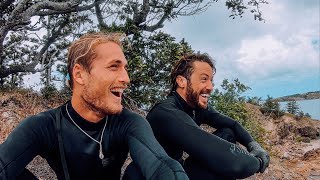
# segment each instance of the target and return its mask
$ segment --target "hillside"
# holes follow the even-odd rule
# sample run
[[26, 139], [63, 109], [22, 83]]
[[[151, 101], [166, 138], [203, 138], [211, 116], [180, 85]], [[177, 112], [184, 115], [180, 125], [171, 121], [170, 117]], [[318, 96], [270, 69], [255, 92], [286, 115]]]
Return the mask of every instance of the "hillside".
[[299, 94], [290, 95], [276, 98], [272, 99], [279, 102], [287, 101], [291, 101], [294, 100], [296, 101], [303, 100], [320, 99], [320, 91], [316, 91], [314, 92], [310, 92]]
[[[293, 115], [287, 114], [278, 119], [274, 119], [268, 116], [264, 116], [260, 111], [258, 106], [247, 104], [247, 109], [251, 112], [253, 120], [259, 122], [266, 131], [264, 145], [266, 149], [270, 152], [271, 158], [271, 162], [269, 168], [262, 174], [257, 174], [245, 180], [255, 180], [259, 179], [264, 180], [274, 179], [275, 180], [307, 180], [320, 179], [320, 140], [319, 136], [320, 130], [320, 121], [316, 121], [306, 118], [296, 120]], [[0, 92], [0, 144], [4, 141], [13, 128], [24, 118], [28, 116], [57, 106], [64, 102], [64, 98], [58, 97], [54, 97], [50, 100], [46, 100], [36, 94], [25, 91], [20, 92]], [[40, 179], [57, 179], [52, 170], [42, 158], [38, 156], [26, 167], [31, 170]], [[207, 127], [202, 128], [209, 131], [213, 129]], [[129, 157], [123, 168], [130, 162]]]

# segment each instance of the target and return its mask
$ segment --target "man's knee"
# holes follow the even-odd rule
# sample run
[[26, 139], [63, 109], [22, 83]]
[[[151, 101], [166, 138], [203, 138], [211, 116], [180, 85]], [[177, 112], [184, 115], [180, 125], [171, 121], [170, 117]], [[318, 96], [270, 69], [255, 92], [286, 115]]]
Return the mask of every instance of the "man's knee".
[[232, 129], [228, 128], [219, 128], [221, 129], [217, 129], [214, 133], [213, 131], [213, 134], [227, 141], [232, 143], [236, 143], [235, 135]]
[[220, 179], [227, 180], [234, 180], [236, 179], [232, 178], [222, 175], [219, 175], [219, 174], [210, 170], [205, 166], [203, 166], [200, 162], [193, 158], [192, 158], [189, 156], [185, 161], [184, 166], [183, 166], [190, 180], [212, 180], [222, 180]]

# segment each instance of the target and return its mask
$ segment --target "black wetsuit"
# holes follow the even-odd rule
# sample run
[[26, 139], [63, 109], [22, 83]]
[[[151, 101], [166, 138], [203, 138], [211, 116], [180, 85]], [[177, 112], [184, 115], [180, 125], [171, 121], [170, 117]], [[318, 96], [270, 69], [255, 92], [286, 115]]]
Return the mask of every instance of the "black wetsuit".
[[[159, 142], [170, 156], [178, 161], [182, 162], [183, 150], [190, 155], [184, 163], [184, 167], [190, 179], [227, 179], [244, 178], [250, 176], [259, 171], [260, 165], [260, 161], [256, 158], [248, 154], [248, 151], [242, 149], [234, 143], [230, 143], [212, 134], [203, 131], [199, 126], [202, 124], [207, 124], [217, 129], [231, 129], [233, 134], [229, 137], [234, 139], [246, 147], [253, 139], [243, 127], [238, 122], [219, 113], [213, 109], [193, 109], [180, 97], [178, 93], [173, 92], [167, 99], [155, 105], [148, 114], [147, 118], [153, 130], [155, 136]], [[229, 139], [227, 137], [223, 139]]]
[[[53, 109], [25, 119], [16, 127], [3, 144], [0, 145], [0, 180], [14, 179], [24, 170], [26, 165], [37, 155], [41, 155], [48, 163], [55, 172], [59, 180], [64, 178], [63, 171], [60, 158], [59, 145], [55, 125], [55, 112], [61, 110], [61, 129], [67, 166], [69, 171], [70, 179], [120, 179], [121, 168], [128, 155], [129, 149], [132, 160], [137, 164], [147, 179], [188, 179], [182, 167], [179, 163], [168, 156], [163, 149], [155, 139], [149, 124], [144, 118], [124, 108], [122, 112], [118, 115], [109, 115], [108, 117], [106, 129], [103, 135], [103, 152], [108, 162], [103, 167], [99, 154], [99, 145], [80, 131], [68, 117], [66, 113], [65, 104], [61, 108]], [[81, 128], [98, 141], [105, 123], [105, 119], [97, 123], [92, 123], [83, 119], [72, 107], [69, 101], [67, 106], [71, 116]]]

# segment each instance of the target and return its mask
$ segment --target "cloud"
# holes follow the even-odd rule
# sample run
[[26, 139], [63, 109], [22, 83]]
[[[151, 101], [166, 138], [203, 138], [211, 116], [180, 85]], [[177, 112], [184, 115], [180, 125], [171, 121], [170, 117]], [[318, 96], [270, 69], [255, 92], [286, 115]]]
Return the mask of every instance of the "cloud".
[[303, 33], [292, 36], [290, 36], [286, 39], [284, 41], [275, 37], [271, 35], [266, 35], [259, 38], [253, 39], [246, 39], [242, 41], [241, 46], [237, 53], [239, 54], [239, 58], [235, 61], [237, 70], [244, 75], [251, 79], [259, 79], [279, 77], [291, 77], [307, 75], [318, 73], [319, 63], [319, 52], [316, 51], [313, 46], [311, 37], [303, 35]]

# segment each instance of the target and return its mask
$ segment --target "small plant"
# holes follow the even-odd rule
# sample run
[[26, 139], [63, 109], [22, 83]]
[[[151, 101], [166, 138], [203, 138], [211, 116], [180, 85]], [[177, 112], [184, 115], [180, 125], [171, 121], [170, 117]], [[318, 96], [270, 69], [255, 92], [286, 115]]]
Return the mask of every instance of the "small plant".
[[303, 111], [299, 111], [295, 116], [296, 121], [297, 120], [299, 120], [303, 119], [304, 115], [304, 112]]
[[311, 118], [311, 116], [308, 112], [307, 114], [306, 112], [305, 117]]

